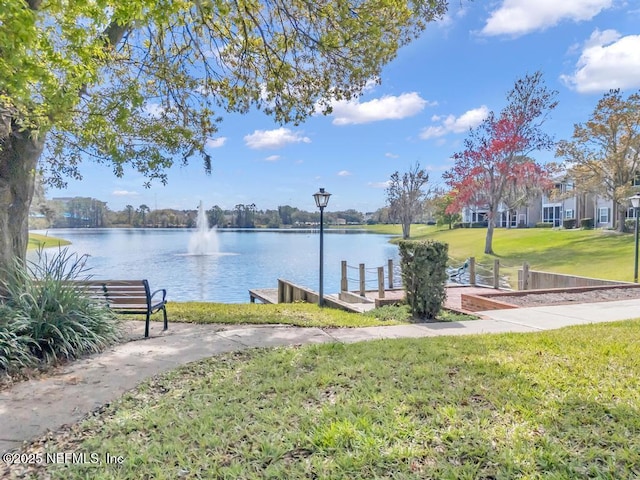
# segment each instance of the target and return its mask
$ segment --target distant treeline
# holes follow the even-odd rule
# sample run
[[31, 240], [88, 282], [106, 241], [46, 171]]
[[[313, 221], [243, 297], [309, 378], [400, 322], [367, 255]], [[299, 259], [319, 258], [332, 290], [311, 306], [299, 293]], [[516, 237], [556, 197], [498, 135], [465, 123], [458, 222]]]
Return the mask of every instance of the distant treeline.
[[[34, 202], [30, 218], [30, 228], [38, 229], [53, 228], [143, 227], [166, 228], [192, 228], [196, 226], [197, 210], [153, 209], [144, 204], [138, 206], [128, 205], [122, 210], [116, 211], [109, 209], [106, 202], [87, 197], [74, 197], [70, 198], [56, 198], [49, 200], [41, 199], [38, 203]], [[276, 209], [258, 209], [255, 204], [238, 204], [232, 209], [224, 209], [216, 205], [206, 210], [209, 226], [245, 228], [313, 225], [319, 223], [319, 211], [306, 211], [287, 205], [280, 206]], [[382, 208], [375, 212], [363, 213], [353, 209], [324, 213], [325, 223], [332, 224], [356, 225], [361, 224], [388, 223], [388, 209]]]

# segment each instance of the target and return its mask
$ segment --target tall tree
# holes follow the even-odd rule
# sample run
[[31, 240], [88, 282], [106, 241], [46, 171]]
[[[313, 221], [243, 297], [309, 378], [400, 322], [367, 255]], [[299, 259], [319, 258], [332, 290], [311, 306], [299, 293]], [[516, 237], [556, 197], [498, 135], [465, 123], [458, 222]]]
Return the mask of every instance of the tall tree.
[[498, 115], [491, 111], [479, 126], [471, 130], [464, 144], [464, 150], [453, 155], [454, 167], [444, 174], [444, 178], [454, 194], [454, 201], [448, 208], [448, 212], [459, 211], [466, 206], [477, 205], [488, 209], [488, 225], [484, 253], [493, 254], [492, 242], [494, 230], [500, 207], [505, 204], [514, 185], [519, 185], [524, 178], [538, 177], [541, 182], [546, 176], [545, 168], [526, 157], [530, 152], [553, 148], [553, 139], [541, 129], [548, 115], [557, 105], [556, 97], [557, 93], [546, 88], [541, 72], [536, 72], [517, 80], [513, 88], [507, 95], [507, 104]]
[[580, 190], [597, 193], [612, 201], [616, 210], [616, 226], [619, 231], [625, 231], [625, 215], [628, 205], [628, 198], [631, 194], [634, 186], [638, 187], [640, 178], [640, 92], [633, 93], [625, 99], [619, 90], [611, 90], [599, 101], [586, 124], [575, 124], [572, 139], [558, 142], [556, 156], [564, 158], [568, 172]]
[[146, 215], [149, 211], [150, 213], [150, 208], [145, 204], [143, 204], [139, 206], [138, 211], [141, 217], [142, 225], [143, 228], [146, 227]]
[[63, 185], [67, 176], [79, 178], [81, 160], [95, 160], [110, 165], [119, 177], [130, 167], [149, 177], [166, 183], [166, 169], [176, 162], [186, 162], [193, 156], [201, 157], [208, 172], [212, 162], [205, 150], [206, 142], [216, 135], [221, 112], [246, 112], [252, 107], [261, 108], [280, 122], [300, 122], [320, 108], [329, 111], [333, 100], [356, 97], [368, 80], [379, 77], [382, 66], [394, 58], [399, 47], [411, 41], [428, 23], [446, 12], [447, 0], [306, 0], [235, 2], [204, 0], [195, 1], [109, 0], [98, 2], [69, 2], [33, 0], [5, 0], [0, 9], [0, 268], [26, 256], [28, 213], [33, 194], [35, 175], [39, 163], [54, 184]]
[[214, 226], [218, 226], [220, 227], [224, 225], [225, 221], [225, 217], [222, 208], [216, 205], [206, 212], [207, 213], [208, 221], [209, 225]]
[[125, 208], [127, 212], [128, 216], [128, 224], [131, 225], [132, 223], [132, 216], [134, 209], [134, 208], [132, 205], [128, 204]]
[[390, 218], [401, 223], [402, 227], [403, 239], [408, 239], [410, 236], [410, 229], [411, 225], [421, 213], [423, 208], [423, 202], [426, 197], [426, 193], [422, 188], [428, 183], [429, 177], [427, 171], [421, 168], [418, 162], [402, 175], [397, 171], [391, 175], [389, 185], [386, 190], [387, 196], [387, 203], [390, 209]]
[[244, 204], [237, 204], [234, 208], [235, 227], [240, 227], [244, 226], [246, 208]]
[[293, 213], [299, 210], [295, 207], [292, 207], [288, 205], [278, 206], [278, 213], [280, 218], [283, 225], [291, 225], [293, 222]]
[[451, 211], [448, 210], [449, 206], [454, 202], [454, 198], [451, 192], [440, 192], [431, 199], [434, 206], [434, 216], [437, 222], [437, 225], [448, 225], [448, 229], [452, 229], [454, 223], [462, 221], [462, 218], [459, 209]]

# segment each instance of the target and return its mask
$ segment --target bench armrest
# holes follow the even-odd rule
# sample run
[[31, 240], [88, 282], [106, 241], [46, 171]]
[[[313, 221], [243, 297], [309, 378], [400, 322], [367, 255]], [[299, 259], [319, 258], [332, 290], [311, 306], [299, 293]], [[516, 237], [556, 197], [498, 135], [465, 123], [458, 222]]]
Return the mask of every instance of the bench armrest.
[[153, 292], [150, 297], [150, 301], [151, 305], [155, 305], [153, 299], [155, 295], [159, 293], [162, 293], [162, 299], [156, 303], [157, 305], [166, 303], [166, 289], [160, 289]]

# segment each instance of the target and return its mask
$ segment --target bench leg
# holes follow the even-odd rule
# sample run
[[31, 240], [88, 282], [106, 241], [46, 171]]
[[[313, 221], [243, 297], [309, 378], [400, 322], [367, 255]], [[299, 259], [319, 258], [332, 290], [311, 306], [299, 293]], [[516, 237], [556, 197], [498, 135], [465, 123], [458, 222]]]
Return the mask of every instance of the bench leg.
[[148, 338], [149, 336], [150, 318], [150, 314], [148, 311], [146, 315], [145, 332], [145, 338]]
[[168, 328], [168, 322], [167, 315], [166, 306], [163, 306], [164, 325], [164, 330], [167, 330]]

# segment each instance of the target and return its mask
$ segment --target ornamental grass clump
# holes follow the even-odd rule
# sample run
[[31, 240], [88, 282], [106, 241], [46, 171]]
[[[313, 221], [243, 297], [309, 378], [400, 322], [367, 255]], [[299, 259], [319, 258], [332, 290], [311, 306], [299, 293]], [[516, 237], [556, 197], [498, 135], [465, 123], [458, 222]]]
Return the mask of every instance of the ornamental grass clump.
[[36, 360], [32, 354], [31, 349], [34, 344], [32, 340], [26, 333], [29, 328], [29, 319], [20, 313], [7, 306], [0, 303], [0, 371], [11, 371], [16, 370], [34, 365]]
[[446, 296], [446, 283], [448, 276], [446, 271], [448, 258], [448, 244], [434, 241], [402, 241], [398, 243], [401, 260], [403, 285], [405, 289], [407, 302], [414, 318], [431, 320], [436, 318], [442, 307]]
[[[4, 272], [0, 281], [0, 289], [3, 293], [2, 305], [19, 327], [16, 331], [28, 346], [33, 358], [48, 364], [63, 359], [76, 358], [85, 354], [98, 352], [117, 341], [120, 336], [119, 321], [116, 315], [105, 306], [90, 298], [83, 287], [76, 281], [85, 281], [89, 279], [88, 270], [85, 266], [86, 256], [79, 256], [64, 249], [51, 257], [39, 250], [37, 262], [28, 261], [25, 266], [16, 261], [12, 268]], [[4, 331], [9, 331], [14, 327], [7, 327]]]

